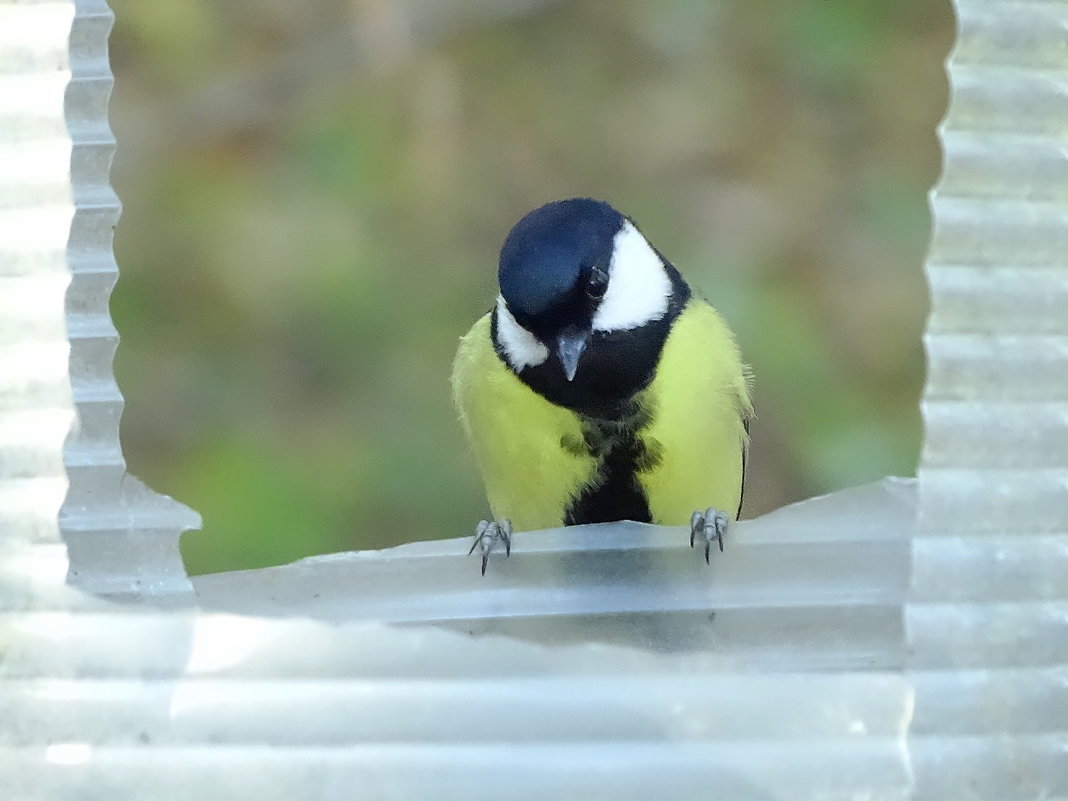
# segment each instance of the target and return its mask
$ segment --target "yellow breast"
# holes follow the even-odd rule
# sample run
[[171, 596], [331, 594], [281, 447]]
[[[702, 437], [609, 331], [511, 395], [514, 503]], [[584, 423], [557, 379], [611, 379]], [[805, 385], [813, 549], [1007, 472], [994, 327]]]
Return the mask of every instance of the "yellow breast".
[[[747, 439], [743, 423], [751, 414], [747, 377], [731, 333], [717, 313], [705, 302], [692, 299], [676, 321], [666, 342], [652, 383], [640, 396], [649, 421], [639, 434], [647, 449], [660, 457], [635, 477], [646, 497], [655, 523], [685, 525], [694, 510], [714, 506], [734, 516], [742, 485], [742, 454]], [[584, 441], [582, 420], [576, 413], [551, 403], [533, 391], [508, 369], [493, 350], [488, 313], [462, 338], [453, 367], [452, 383], [454, 400], [483, 477], [493, 516], [511, 519], [517, 531], [561, 526], [571, 502], [598, 477], [598, 461], [575, 445]]]
[[551, 404], [520, 381], [504, 364], [493, 349], [490, 332], [490, 317], [487, 313], [461, 340], [453, 367], [452, 384], [454, 400], [484, 481], [490, 506], [496, 519], [509, 518], [518, 531], [562, 526], [565, 511], [572, 497], [595, 476], [597, 462], [590, 456], [561, 446], [561, 442], [582, 442], [581, 424], [578, 417], [567, 409]]

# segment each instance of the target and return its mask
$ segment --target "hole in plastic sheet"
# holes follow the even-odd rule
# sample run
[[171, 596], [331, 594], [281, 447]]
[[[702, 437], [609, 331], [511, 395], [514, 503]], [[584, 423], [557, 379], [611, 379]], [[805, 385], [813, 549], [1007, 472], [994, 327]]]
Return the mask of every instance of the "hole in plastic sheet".
[[[939, 162], [934, 126], [943, 104], [942, 59], [953, 32], [949, 4], [911, 3], [844, 12], [833, 4], [781, 4], [771, 10], [740, 2], [651, 19], [627, 5], [616, 19], [628, 37], [570, 4], [483, 30], [475, 21], [460, 40], [413, 41], [405, 74], [353, 69], [306, 73], [292, 94], [278, 43], [254, 38], [281, 35], [295, 60], [338, 43], [325, 16], [299, 26], [240, 26], [217, 36], [227, 47], [152, 47], [138, 4], [122, 3], [112, 47], [117, 80], [113, 117], [123, 142], [114, 177], [126, 205], [117, 243], [124, 272], [112, 305], [126, 338], [117, 360], [129, 401], [123, 428], [131, 469], [204, 513], [209, 528], [182, 538], [190, 573], [280, 564], [313, 553], [378, 547], [468, 531], [485, 511], [481, 491], [450, 407], [444, 382], [456, 337], [492, 297], [493, 257], [509, 224], [537, 201], [587, 183], [633, 214], [679, 268], [727, 314], [757, 371], [757, 412], [746, 516], [827, 489], [913, 468], [918, 443], [923, 285], [919, 269], [927, 228], [924, 196]], [[533, 29], [559, 44], [558, 58], [526, 70]], [[604, 92], [573, 77], [603, 75]], [[307, 89], [333, 101], [306, 106]], [[591, 68], [593, 53], [610, 69]], [[183, 102], [166, 93], [180, 84]], [[176, 68], [183, 80], [159, 78]]]

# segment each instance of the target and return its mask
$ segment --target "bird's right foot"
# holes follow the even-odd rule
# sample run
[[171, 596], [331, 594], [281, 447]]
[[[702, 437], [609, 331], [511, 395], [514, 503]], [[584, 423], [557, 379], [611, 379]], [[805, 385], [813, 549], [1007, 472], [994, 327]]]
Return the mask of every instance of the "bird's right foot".
[[486, 571], [489, 555], [497, 548], [499, 543], [504, 545], [506, 559], [510, 554], [510, 550], [512, 527], [509, 519], [503, 518], [500, 522], [483, 520], [477, 525], [474, 541], [469, 551], [469, 555], [479, 548], [481, 555], [481, 573], [484, 577]]
[[704, 557], [706, 564], [710, 563], [710, 552], [713, 541], [718, 542], [719, 552], [723, 552], [723, 535], [727, 530], [729, 519], [725, 513], [714, 508], [709, 508], [703, 512], [698, 510], [691, 515], [690, 530], [690, 545], [693, 549], [696, 540], [702, 540], [704, 544]]

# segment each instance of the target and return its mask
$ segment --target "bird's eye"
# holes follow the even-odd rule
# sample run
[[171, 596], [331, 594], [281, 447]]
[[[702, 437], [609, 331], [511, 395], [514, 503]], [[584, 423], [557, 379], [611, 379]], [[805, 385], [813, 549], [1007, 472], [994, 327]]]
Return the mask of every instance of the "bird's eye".
[[592, 299], [597, 300], [601, 299], [605, 295], [608, 284], [608, 275], [606, 271], [596, 266], [592, 271], [586, 289], [586, 294]]

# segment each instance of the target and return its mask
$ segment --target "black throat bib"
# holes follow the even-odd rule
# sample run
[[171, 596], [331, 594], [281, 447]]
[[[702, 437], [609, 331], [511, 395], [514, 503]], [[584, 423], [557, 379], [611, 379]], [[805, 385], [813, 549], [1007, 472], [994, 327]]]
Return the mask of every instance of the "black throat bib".
[[[656, 413], [641, 401], [641, 394], [654, 379], [660, 354], [674, 322], [690, 299], [690, 290], [676, 270], [665, 262], [673, 289], [665, 315], [638, 328], [609, 332], [595, 332], [591, 335], [573, 381], [567, 381], [560, 359], [550, 347], [548, 358], [541, 364], [514, 372], [522, 382], [550, 402], [575, 412], [580, 418], [583, 435], [582, 442], [561, 441], [561, 449], [594, 457], [599, 465], [596, 478], [574, 498], [565, 513], [565, 525], [631, 520], [652, 523], [648, 502], [638, 480], [638, 475], [655, 467], [661, 457], [640, 435]], [[495, 351], [507, 367], [511, 368], [498, 341], [496, 308], [490, 323]]]

